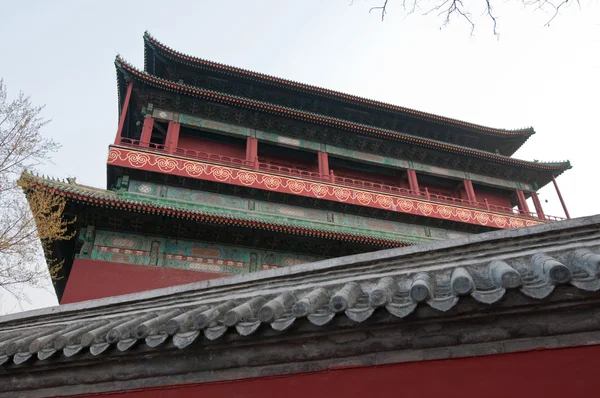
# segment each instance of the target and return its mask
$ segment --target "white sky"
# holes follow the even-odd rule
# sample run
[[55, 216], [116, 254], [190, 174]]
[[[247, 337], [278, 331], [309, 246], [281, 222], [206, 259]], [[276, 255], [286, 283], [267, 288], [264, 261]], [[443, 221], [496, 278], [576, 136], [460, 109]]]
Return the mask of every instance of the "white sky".
[[[574, 168], [557, 179], [572, 217], [597, 214], [598, 118], [600, 114], [600, 5], [595, 0], [566, 8], [550, 27], [543, 27], [552, 14], [523, 10], [520, 1], [497, 0], [500, 40], [493, 36], [488, 21], [481, 17], [481, 9], [472, 11], [479, 23], [472, 37], [469, 26], [458, 20], [441, 30], [442, 19], [432, 15], [425, 17], [416, 14], [406, 17], [399, 6], [401, 0], [390, 0], [389, 12], [383, 24], [379, 14], [367, 13], [379, 0], [335, 0], [121, 1], [0, 1], [0, 73], [11, 94], [23, 89], [38, 104], [46, 104], [45, 115], [53, 121], [43, 132], [64, 145], [43, 172], [58, 177], [74, 176], [81, 183], [105, 188], [108, 145], [114, 140], [118, 118], [114, 59], [117, 53], [142, 70], [143, 66], [143, 31], [148, 30], [160, 41], [181, 52], [256, 71], [492, 127], [513, 128], [532, 126], [538, 131], [515, 156], [522, 159], [571, 160]], [[539, 191], [547, 214], [563, 216], [561, 206], [551, 185]], [[57, 304], [53, 293], [30, 289], [31, 304], [23, 303], [24, 310]], [[19, 310], [4, 296], [1, 312]]]

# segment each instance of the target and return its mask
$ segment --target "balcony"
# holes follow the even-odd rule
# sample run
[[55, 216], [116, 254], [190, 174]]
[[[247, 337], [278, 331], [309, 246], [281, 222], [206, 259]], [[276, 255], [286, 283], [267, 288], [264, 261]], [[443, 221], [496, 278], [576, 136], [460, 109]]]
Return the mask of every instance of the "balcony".
[[490, 212], [549, 222], [565, 220], [564, 218], [547, 215], [540, 217], [537, 213], [521, 211], [513, 208], [494, 205], [487, 202], [476, 202], [449, 196], [426, 189], [417, 191], [376, 182], [338, 176], [335, 175], [335, 171], [331, 170], [330, 175], [323, 175], [319, 173], [286, 166], [262, 162], [258, 159], [254, 162], [242, 159], [193, 150], [178, 148], [168, 152], [165, 145], [154, 143], [146, 143], [134, 139], [122, 138], [120, 146], [162, 153], [171, 156], [177, 156], [188, 159], [195, 159], [218, 165], [232, 166], [238, 168], [251, 169], [275, 175], [288, 176], [318, 182], [327, 182], [339, 186], [359, 189], [368, 191], [385, 193], [408, 198], [415, 198], [438, 204], [446, 204], [463, 208]]
[[[459, 198], [447, 196], [427, 189], [416, 191], [405, 188], [397, 187], [375, 182], [333, 176], [332, 182], [338, 185], [359, 188], [398, 195], [424, 199], [431, 202], [454, 205], [467, 208], [485, 210], [493, 212], [535, 219], [542, 219], [537, 213], [521, 211], [517, 209], [490, 204], [486, 201], [482, 202], [475, 202]], [[566, 219], [560, 217], [544, 215], [544, 221], [560, 221]]]

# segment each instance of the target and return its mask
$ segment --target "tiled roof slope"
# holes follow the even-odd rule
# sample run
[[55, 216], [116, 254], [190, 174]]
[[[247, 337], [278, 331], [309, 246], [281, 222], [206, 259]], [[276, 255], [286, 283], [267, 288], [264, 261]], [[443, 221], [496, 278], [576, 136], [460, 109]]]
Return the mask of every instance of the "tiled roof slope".
[[[437, 319], [445, 313], [464, 319], [468, 314], [487, 313], [487, 309], [511, 307], [513, 313], [530, 301], [535, 304], [535, 312], [546, 304], [558, 311], [560, 306], [549, 297], [559, 284], [571, 289], [559, 300], [593, 300], [589, 293], [600, 290], [600, 215], [508, 231], [497, 231], [459, 239], [345, 257], [248, 275], [196, 283], [188, 285], [16, 314], [0, 318], [0, 363], [9, 367], [44, 364], [53, 358], [100, 357], [141, 351], [145, 353], [174, 347], [185, 350], [220, 339], [224, 345], [230, 345], [232, 338], [248, 336], [284, 336], [298, 333], [297, 325], [308, 323], [331, 333], [339, 328], [347, 330], [374, 322], [375, 315], [389, 314], [388, 325], [404, 318], [398, 325], [411, 326], [413, 312], [428, 308], [427, 317]], [[510, 332], [480, 335], [485, 341], [509, 338]], [[502, 300], [509, 292], [520, 295], [526, 301]], [[435, 344], [457, 345], [459, 340], [445, 339]], [[473, 300], [486, 306], [464, 306]], [[454, 309], [462, 302], [462, 309]]]
[[488, 127], [428, 113], [347, 94], [319, 87], [301, 83], [243, 69], [187, 55], [174, 50], [155, 39], [148, 31], [144, 35], [145, 49], [145, 70], [150, 72], [153, 68], [154, 57], [149, 50], [155, 51], [177, 62], [201, 69], [214, 70], [234, 76], [248, 79], [297, 91], [364, 106], [374, 109], [394, 112], [423, 120], [461, 128], [487, 135], [498, 136], [523, 136], [522, 142], [535, 133], [532, 127], [511, 130]]
[[189, 203], [174, 199], [149, 197], [145, 195], [128, 192], [116, 192], [59, 180], [37, 176], [29, 173], [25, 173], [21, 176], [37, 187], [49, 190], [73, 200], [85, 202], [92, 206], [107, 207], [142, 213], [147, 213], [200, 221], [218, 224], [242, 226], [253, 228], [329, 239], [376, 244], [381, 247], [399, 247], [417, 243], [415, 239], [409, 236], [403, 236], [383, 231], [374, 232], [370, 230], [339, 225], [332, 226], [316, 221], [311, 221], [290, 217], [283, 217], [261, 213], [251, 213], [238, 209], [209, 206], [205, 204]]
[[[535, 170], [553, 171], [557, 175], [570, 168], [570, 161], [554, 162], [534, 162], [521, 160], [502, 155], [449, 143], [419, 137], [387, 129], [351, 122], [336, 118], [276, 105], [260, 101], [222, 93], [215, 91], [196, 87], [163, 79], [138, 70], [117, 55], [115, 62], [118, 71], [158, 88], [225, 104], [284, 116], [315, 123], [348, 131], [372, 135], [384, 136], [399, 141], [424, 147], [473, 157], [492, 161], [503, 164], [526, 167]], [[119, 84], [123, 84], [123, 78], [118, 78]], [[123, 91], [122, 86], [119, 91]]]

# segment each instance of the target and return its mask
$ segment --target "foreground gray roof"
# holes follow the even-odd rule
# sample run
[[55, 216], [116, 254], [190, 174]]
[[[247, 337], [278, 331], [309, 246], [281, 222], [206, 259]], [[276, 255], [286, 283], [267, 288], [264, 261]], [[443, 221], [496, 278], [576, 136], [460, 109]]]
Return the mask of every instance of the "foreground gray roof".
[[[562, 306], [598, 299], [600, 254], [600, 215], [514, 230], [498, 231], [452, 240], [350, 256], [236, 277], [213, 280], [129, 295], [66, 305], [0, 317], [0, 377], [40, 366], [63, 365], [79, 360], [91, 361], [130, 355], [196, 352], [200, 347], [220, 342], [220, 347], [230, 347], [236, 341], [271, 343], [275, 339], [292, 339], [307, 332], [325, 335], [341, 331], [350, 332], [383, 324], [405, 329], [402, 336], [413, 335], [411, 350], [421, 337], [418, 331], [408, 332], [411, 327], [445, 319], [456, 321], [488, 314], [490, 310], [511, 311], [507, 318], [544, 305], [559, 315]], [[467, 339], [459, 333], [451, 340], [442, 340], [432, 345], [458, 346], [489, 341], [495, 336], [481, 332], [480, 342], [475, 328]], [[510, 341], [512, 332], [501, 332], [496, 339]], [[531, 337], [539, 337], [549, 333], [545, 330]]]

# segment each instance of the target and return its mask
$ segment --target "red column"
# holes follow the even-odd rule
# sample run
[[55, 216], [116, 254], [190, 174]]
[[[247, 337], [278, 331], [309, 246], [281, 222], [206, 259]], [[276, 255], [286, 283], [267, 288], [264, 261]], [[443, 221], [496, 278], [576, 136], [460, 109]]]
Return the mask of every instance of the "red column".
[[175, 153], [178, 145], [179, 136], [180, 130], [180, 124], [176, 122], [170, 121], [168, 127], [166, 141], [166, 148], [169, 153]]
[[322, 151], [318, 152], [318, 165], [319, 173], [323, 176], [327, 176], [329, 175], [329, 171], [328, 154], [325, 152], [320, 152]]
[[465, 192], [466, 190], [468, 200], [471, 202], [477, 202], [476, 197], [472, 183], [470, 180], [465, 179], [464, 182]]
[[251, 164], [255, 164], [257, 159], [258, 140], [255, 138], [251, 137], [247, 137], [246, 150], [246, 160], [247, 162], [251, 162]]
[[142, 132], [140, 139], [140, 146], [148, 147], [151, 139], [154, 120], [152, 117], [146, 117], [144, 121]]
[[524, 215], [529, 215], [529, 210], [524, 193], [520, 190], [516, 190], [517, 197], [518, 201], [518, 208], [520, 212], [526, 214]]
[[558, 186], [555, 178], [553, 174], [552, 179], [552, 180], [556, 190], [558, 196], [564, 211], [567, 219], [570, 219], [570, 215], [568, 211], [565, 203]]
[[127, 93], [125, 99], [121, 113], [119, 122], [117, 134], [115, 140], [115, 145], [121, 144], [122, 132], [124, 125], [126, 117], [131, 96], [133, 86], [133, 82], [130, 82], [127, 89]]
[[531, 196], [539, 219], [545, 220], [545, 217], [543, 209], [540, 201], [538, 196], [536, 192], [531, 192]]
[[410, 190], [416, 193], [420, 193], [418, 181], [415, 171], [411, 169], [407, 169], [407, 173], [408, 177], [409, 185]]

